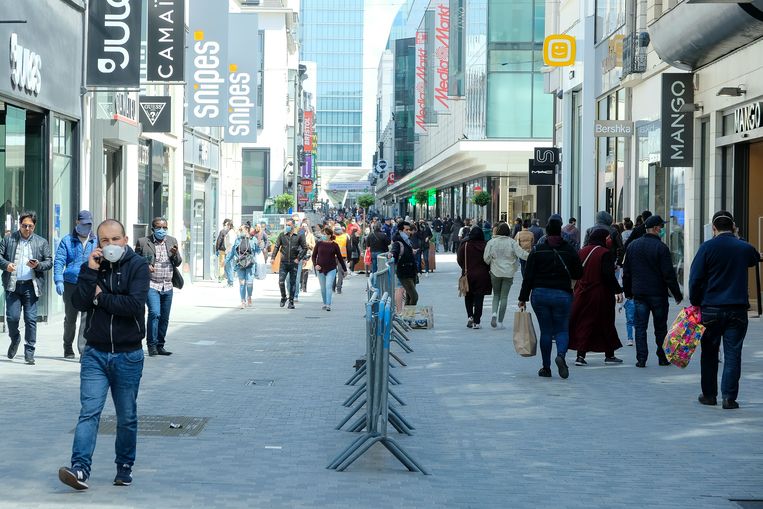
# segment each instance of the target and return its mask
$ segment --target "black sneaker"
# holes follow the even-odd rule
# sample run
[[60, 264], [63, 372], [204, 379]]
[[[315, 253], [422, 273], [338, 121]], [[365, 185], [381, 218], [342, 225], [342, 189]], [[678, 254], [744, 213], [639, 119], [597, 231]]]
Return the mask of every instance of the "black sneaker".
[[555, 362], [557, 366], [559, 372], [559, 376], [563, 379], [567, 379], [569, 376], [569, 369], [563, 356], [557, 355]]
[[89, 488], [87, 483], [88, 477], [84, 470], [76, 466], [71, 468], [65, 467], [61, 467], [58, 472], [58, 476], [60, 481], [76, 490], [84, 490]]
[[16, 354], [21, 340], [20, 341], [20, 337], [18, 340], [14, 342], [12, 340], [7, 352], [7, 356], [10, 360], [14, 358]]
[[607, 363], [613, 363], [618, 364], [623, 362], [623, 360], [614, 356], [612, 357], [606, 357], [604, 362]]
[[659, 361], [659, 365], [662, 366], [669, 366], [672, 364], [665, 358], [660, 358]]
[[584, 357], [578, 356], [575, 361], [575, 365], [578, 366], [586, 366], [587, 364], [587, 363]]
[[288, 309], [295, 309], [294, 301], [289, 301], [288, 305]]
[[172, 352], [167, 351], [163, 346], [158, 346], [156, 350], [157, 350], [157, 354], [161, 356], [168, 356], [172, 355]]
[[156, 346], [149, 346], [148, 348], [148, 352], [149, 356], [155, 356], [159, 355], [158, 350]]
[[281, 299], [280, 302], [280, 307], [282, 308], [284, 307], [286, 303], [286, 299]]
[[725, 409], [737, 409], [739, 408], [739, 404], [734, 400], [727, 399], [723, 399], [722, 404], [722, 408]]
[[114, 479], [113, 484], [117, 486], [131, 486], [132, 481], [131, 467], [125, 463], [121, 465], [117, 465], [117, 473]]
[[75, 358], [75, 354], [72, 352], [68, 352], [64, 354], [64, 358], [67, 359], [73, 359]]
[[29, 354], [25, 354], [25, 363], [29, 365], [35, 365], [35, 361], [34, 356]]
[[638, 361], [637, 360], [636, 367], [641, 368], [646, 368], [646, 362], [644, 361]]
[[[717, 399], [714, 397], [708, 397], [703, 394], [699, 394], [698, 399], [699, 403], [706, 405], [713, 406], [717, 405]], [[725, 401], [724, 399], [724, 403], [725, 405]]]
[[542, 367], [538, 372], [538, 376], [543, 377], [552, 377], [552, 373], [550, 368]]

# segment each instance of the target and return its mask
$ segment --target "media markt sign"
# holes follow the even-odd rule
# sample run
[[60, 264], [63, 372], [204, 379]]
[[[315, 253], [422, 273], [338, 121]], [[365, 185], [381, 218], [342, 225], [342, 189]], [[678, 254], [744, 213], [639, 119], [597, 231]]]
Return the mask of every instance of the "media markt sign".
[[139, 117], [143, 132], [154, 133], [166, 133], [171, 131], [171, 98], [168, 96], [140, 96], [139, 101]]

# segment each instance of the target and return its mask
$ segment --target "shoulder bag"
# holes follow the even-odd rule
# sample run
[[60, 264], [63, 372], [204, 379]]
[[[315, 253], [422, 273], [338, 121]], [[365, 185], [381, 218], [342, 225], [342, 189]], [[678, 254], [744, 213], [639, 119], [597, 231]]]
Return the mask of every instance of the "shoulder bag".
[[468, 274], [468, 261], [467, 256], [468, 242], [464, 244], [464, 274], [459, 278], [458, 283], [458, 287], [459, 297], [465, 296], [469, 291], [469, 286], [467, 274]]

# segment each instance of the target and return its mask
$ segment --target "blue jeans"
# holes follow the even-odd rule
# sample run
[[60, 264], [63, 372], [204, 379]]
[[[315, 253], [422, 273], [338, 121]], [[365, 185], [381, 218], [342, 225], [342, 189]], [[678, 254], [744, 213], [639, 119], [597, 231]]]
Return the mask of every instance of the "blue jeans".
[[648, 356], [647, 333], [650, 311], [652, 315], [655, 338], [655, 342], [657, 346], [657, 357], [665, 363], [666, 359], [662, 346], [667, 332], [667, 320], [669, 307], [667, 296], [634, 296], [635, 312], [634, 320], [635, 330], [636, 354], [638, 362], [646, 363]]
[[233, 260], [224, 262], [224, 267], [225, 275], [227, 282], [228, 285], [231, 286], [233, 285], [233, 274], [232, 261]]
[[15, 292], [10, 292], [6, 291], [5, 295], [6, 299], [6, 318], [8, 325], [10, 339], [13, 344], [17, 344], [20, 340], [20, 333], [19, 329], [22, 307], [24, 312], [25, 332], [25, 356], [33, 356], [35, 351], [36, 337], [37, 299], [32, 280], [28, 281], [17, 281]]
[[701, 307], [702, 321], [706, 328], [701, 341], [701, 385], [703, 394], [708, 397], [717, 397], [717, 378], [721, 338], [723, 343], [724, 361], [721, 385], [721, 392], [723, 399], [736, 400], [738, 395], [739, 381], [741, 374], [741, 352], [748, 325], [747, 309], [740, 307], [714, 307], [705, 306]]
[[147, 318], [147, 333], [146, 338], [148, 346], [160, 347], [164, 347], [168, 326], [173, 294], [172, 290], [160, 292], [152, 288], [149, 288], [147, 298], [148, 313]]
[[240, 297], [242, 301], [244, 301], [252, 297], [253, 292], [254, 270], [254, 265], [244, 269], [239, 269], [237, 272], [237, 276], [239, 281]]
[[320, 285], [322, 299], [324, 305], [330, 306], [332, 302], [333, 292], [333, 287], [334, 283], [337, 273], [337, 269], [334, 269], [326, 274], [322, 272], [318, 272], [318, 277]]
[[[300, 260], [298, 264], [297, 272], [296, 274], [297, 276], [294, 282], [296, 282], [296, 286], [293, 290], [294, 295], [294, 299], [298, 299], [301, 287], [300, 283], [302, 270], [304, 264], [304, 260]], [[289, 285], [293, 284], [290, 278], [289, 280]]]
[[377, 252], [373, 251], [371, 253], [372, 266], [371, 271], [375, 273], [378, 269], [378, 256], [384, 253], [380, 252]]
[[87, 345], [81, 358], [80, 387], [81, 409], [73, 441], [71, 464], [82, 468], [89, 477], [101, 414], [110, 387], [117, 418], [117, 430], [115, 444], [115, 463], [133, 465], [135, 460], [138, 425], [137, 412], [137, 399], [144, 361], [144, 353], [142, 348], [127, 353], [117, 353], [101, 352]]
[[626, 320], [626, 328], [627, 336], [628, 340], [632, 340], [634, 337], [635, 308], [634, 299], [627, 299], [623, 305], [625, 310]]
[[573, 297], [572, 293], [564, 290], [544, 288], [532, 289], [531, 300], [532, 307], [536, 313], [540, 327], [540, 343], [543, 367], [550, 368], [551, 362], [552, 339], [556, 340], [557, 355], [565, 358], [569, 343], [569, 318]]

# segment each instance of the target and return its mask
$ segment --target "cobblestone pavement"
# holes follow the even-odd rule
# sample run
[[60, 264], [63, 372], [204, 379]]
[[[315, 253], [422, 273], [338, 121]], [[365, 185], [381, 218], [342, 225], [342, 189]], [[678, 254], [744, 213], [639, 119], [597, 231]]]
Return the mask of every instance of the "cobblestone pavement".
[[[739, 411], [698, 405], [699, 365], [696, 358], [686, 370], [658, 366], [653, 353], [647, 369], [636, 369], [634, 347], [625, 347], [617, 353], [627, 361], [621, 366], [604, 366], [601, 354], [589, 354], [589, 367], [572, 369], [569, 380], [538, 378], [539, 358], [522, 359], [512, 351], [510, 316], [505, 330], [467, 330], [465, 312], [456, 291], [456, 266], [452, 254], [438, 257], [439, 272], [422, 278], [420, 303], [435, 307], [435, 329], [411, 332], [414, 352], [403, 356], [410, 366], [393, 370], [403, 383], [395, 390], [408, 404], [399, 410], [416, 428], [415, 436], [399, 436], [399, 441], [432, 475], [410, 474], [379, 445], [343, 473], [325, 469], [330, 460], [353, 440], [354, 434], [333, 429], [348, 411], [340, 404], [354, 389], [344, 385], [364, 347], [363, 303], [366, 277], [351, 276], [329, 312], [322, 311], [315, 277], [294, 311], [279, 308], [275, 276], [258, 282], [254, 309], [238, 310], [238, 290], [203, 282], [176, 293], [167, 346], [174, 356], [146, 358], [139, 403], [140, 415], [204, 417], [210, 419], [201, 433], [190, 437], [140, 435], [133, 487], [114, 487], [113, 435], [100, 434], [89, 490], [77, 493], [57, 481], [57, 467], [68, 464], [78, 409], [78, 362], [61, 359], [61, 323], [39, 326], [37, 366], [25, 366], [22, 358], [0, 360], [0, 494], [0, 508], [64, 507], [219, 508], [343, 507], [564, 508], [581, 507], [734, 508], [729, 499], [763, 499], [763, 325], [752, 320], [745, 347]], [[513, 303], [519, 290], [518, 280], [510, 294]], [[114, 415], [110, 400], [103, 415]]]

